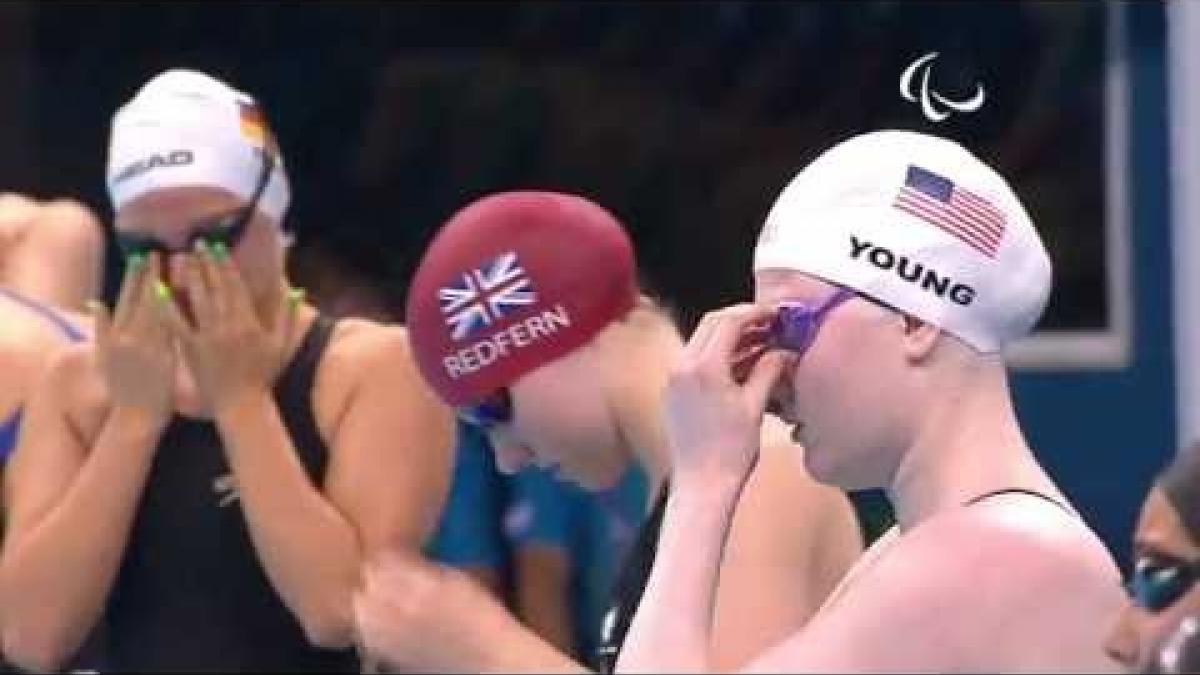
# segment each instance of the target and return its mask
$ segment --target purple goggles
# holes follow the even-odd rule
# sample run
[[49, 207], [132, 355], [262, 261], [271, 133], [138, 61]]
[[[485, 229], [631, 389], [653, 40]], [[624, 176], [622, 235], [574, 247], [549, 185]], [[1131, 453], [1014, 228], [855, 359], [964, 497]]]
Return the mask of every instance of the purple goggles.
[[770, 326], [769, 335], [770, 344], [773, 348], [787, 350], [802, 355], [811, 347], [821, 326], [829, 314], [834, 308], [857, 295], [854, 291], [842, 288], [816, 306], [794, 301], [780, 303], [776, 314]]

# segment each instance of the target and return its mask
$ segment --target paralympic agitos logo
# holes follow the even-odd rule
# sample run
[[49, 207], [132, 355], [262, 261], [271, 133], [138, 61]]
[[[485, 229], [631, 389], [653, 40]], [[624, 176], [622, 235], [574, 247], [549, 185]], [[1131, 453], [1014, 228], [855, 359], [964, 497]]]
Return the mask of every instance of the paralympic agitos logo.
[[[899, 84], [900, 93], [905, 100], [915, 103], [919, 102], [923, 115], [931, 122], [942, 122], [954, 113], [970, 113], [979, 110], [985, 101], [985, 92], [982, 84], [977, 82], [974, 95], [965, 100], [953, 100], [944, 96], [932, 88], [930, 81], [934, 61], [938, 58], [939, 52], [930, 52], [918, 58], [903, 71]], [[914, 88], [914, 84], [919, 78], [919, 88]]]

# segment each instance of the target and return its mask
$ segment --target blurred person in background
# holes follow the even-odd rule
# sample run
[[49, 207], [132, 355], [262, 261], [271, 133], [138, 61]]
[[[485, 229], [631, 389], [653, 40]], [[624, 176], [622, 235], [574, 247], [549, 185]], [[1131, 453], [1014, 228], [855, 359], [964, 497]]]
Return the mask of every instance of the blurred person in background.
[[[560, 651], [593, 668], [602, 667], [596, 656], [611, 590], [640, 525], [644, 520], [647, 500], [645, 472], [634, 463], [614, 486], [600, 490], [587, 490], [574, 483], [558, 479], [552, 470], [530, 465], [507, 477], [508, 497], [503, 523], [504, 538], [511, 551], [514, 583], [513, 610], [522, 621]], [[492, 453], [490, 442], [482, 450]]]
[[[593, 491], [614, 487], [634, 461], [646, 472], [650, 514], [614, 586], [614, 600], [603, 617], [596, 658], [604, 670], [611, 669], [653, 560], [672, 470], [660, 403], [668, 372], [684, 343], [667, 310], [638, 291], [633, 251], [623, 227], [610, 213], [584, 198], [560, 193], [528, 191], [491, 194], [460, 210], [435, 236], [410, 286], [406, 314], [419, 367], [434, 389], [465, 420], [487, 432], [501, 470], [512, 473], [531, 463]], [[730, 551], [724, 561], [713, 651], [730, 668], [804, 624], [862, 550], [861, 536], [850, 503], [840, 491], [821, 487], [806, 475], [782, 426], [765, 420], [760, 431], [766, 448], [739, 508]], [[355, 607], [361, 639], [368, 653], [395, 667], [431, 671], [580, 671], [585, 668], [527, 629], [465, 577], [444, 569], [385, 558], [369, 562]]]
[[113, 116], [107, 178], [127, 270], [114, 311], [94, 303], [96, 338], [57, 357], [26, 408], [25, 428], [4, 481], [9, 527], [0, 561], [3, 646], [8, 659], [25, 668], [52, 671], [68, 660], [90, 628], [103, 617], [106, 666], [114, 671], [357, 671], [350, 601], [365, 559], [387, 548], [418, 553], [437, 519], [448, 481], [452, 415], [426, 388], [411, 359], [405, 330], [361, 320], [335, 321], [317, 312], [286, 280], [284, 219], [290, 197], [282, 156], [253, 98], [199, 72], [172, 69], [151, 79]]
[[1133, 543], [1134, 557], [1133, 569], [1126, 585], [1129, 600], [1118, 617], [1105, 646], [1109, 654], [1132, 673], [1150, 668], [1168, 634], [1177, 629], [1185, 618], [1200, 613], [1200, 519], [1200, 443], [1195, 443], [1179, 453], [1155, 481], [1146, 498], [1135, 530]]
[[1150, 664], [1143, 672], [1152, 674], [1175, 675], [1186, 673], [1200, 673], [1200, 615], [1193, 615], [1181, 621], [1177, 629], [1166, 638]]
[[[497, 471], [486, 438], [476, 427], [459, 422], [456, 426], [454, 468], [445, 506], [426, 550], [431, 559], [451, 566], [468, 574], [510, 607], [540, 634], [558, 644], [557, 639], [572, 629], [564, 609], [569, 605], [566, 587], [557, 581], [565, 575], [559, 560], [551, 556], [522, 557], [504, 528], [505, 514], [511, 510], [518, 477], [507, 478]], [[384, 323], [397, 323], [403, 319], [382, 284], [316, 242], [293, 249], [289, 259], [293, 279], [308, 291], [307, 296], [321, 311], [331, 316], [365, 318]], [[518, 518], [524, 527], [546, 530], [529, 517]], [[530, 599], [533, 615], [522, 612], [522, 599]], [[539, 509], [539, 514], [554, 509]]]
[[429, 551], [431, 558], [462, 571], [476, 579], [532, 631], [561, 652], [583, 661], [591, 660], [608, 591], [633, 532], [642, 520], [645, 502], [644, 485], [640, 472], [634, 470], [611, 489], [591, 493], [557, 479], [551, 472], [530, 465], [508, 475], [498, 472], [486, 433], [474, 425], [460, 422], [455, 475], [447, 505]]
[[102, 273], [104, 242], [102, 226], [92, 213], [80, 203], [70, 200], [37, 201], [15, 193], [2, 193], [0, 197], [0, 372], [4, 373], [4, 386], [0, 391], [0, 467], [16, 446], [23, 405], [50, 359], [64, 346], [85, 339], [90, 329], [90, 319], [80, 312], [86, 301], [96, 297]]
[[[0, 474], [17, 444], [25, 404], [54, 356], [69, 345], [88, 339], [91, 329], [91, 318], [77, 311], [98, 294], [104, 259], [104, 238], [101, 224], [88, 208], [73, 200], [59, 199], [41, 202], [15, 192], [0, 194], [0, 373], [5, 374], [0, 392]], [[81, 651], [73, 665], [92, 668], [99, 664], [94, 635]], [[0, 530], [4, 524], [4, 514], [0, 510]], [[0, 623], [5, 615], [0, 610]]]
[[[509, 491], [504, 476], [498, 473], [492, 460], [486, 454], [486, 441], [477, 429], [459, 421], [457, 425], [454, 472], [447, 501], [436, 530], [427, 548], [430, 558], [468, 574], [499, 601], [510, 605], [518, 581], [512, 571], [511, 551], [505, 539], [502, 524]], [[552, 575], [545, 575], [532, 583], [543, 583]]]
[[104, 250], [104, 234], [102, 225], [93, 213], [80, 202], [70, 199], [39, 201], [23, 194], [0, 192], [0, 287], [28, 298], [70, 311], [83, 312], [87, 301], [98, 297], [103, 272]]
[[[457, 423], [455, 465], [446, 504], [426, 551], [432, 560], [449, 565], [473, 577], [536, 633], [566, 654], [589, 655], [588, 636], [598, 632], [597, 590], [606, 589], [613, 570], [612, 551], [603, 546], [591, 546], [594, 532], [608, 525], [619, 531], [623, 526], [606, 518], [610, 506], [619, 509], [633, 499], [638, 517], [645, 498], [635, 494], [615, 505], [616, 496], [603, 493], [588, 495], [531, 466], [509, 477], [498, 472], [485, 434], [473, 425]], [[307, 290], [309, 299], [330, 316], [367, 318], [389, 324], [402, 320], [383, 284], [318, 243], [310, 241], [292, 250], [289, 259], [293, 279]]]

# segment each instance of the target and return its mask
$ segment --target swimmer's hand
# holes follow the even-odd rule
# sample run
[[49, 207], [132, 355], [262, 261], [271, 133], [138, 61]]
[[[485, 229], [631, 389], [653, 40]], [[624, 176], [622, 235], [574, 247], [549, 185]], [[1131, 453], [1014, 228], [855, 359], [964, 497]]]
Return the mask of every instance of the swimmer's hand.
[[134, 256], [129, 259], [118, 301], [112, 316], [102, 303], [94, 301], [88, 303], [88, 309], [95, 321], [95, 342], [98, 367], [104, 378], [113, 405], [128, 407], [147, 414], [153, 422], [166, 422], [173, 410], [173, 394], [176, 357], [170, 334], [159, 309], [162, 285], [160, 278], [161, 260], [156, 252], [145, 256]]
[[666, 393], [667, 435], [674, 458], [673, 479], [744, 483], [758, 459], [761, 422], [770, 392], [792, 355], [759, 347], [741, 383], [730, 364], [737, 364], [740, 345], [744, 350], [746, 331], [769, 320], [774, 314], [774, 308], [750, 304], [741, 304], [706, 314], [691, 337], [671, 374]]
[[516, 621], [482, 585], [464, 572], [427, 562], [416, 555], [388, 552], [364, 565], [363, 588], [354, 596], [353, 605], [359, 650], [364, 655], [394, 670], [404, 672], [495, 672], [504, 634], [512, 631]]
[[183, 285], [192, 317], [186, 317], [174, 301], [167, 297], [162, 305], [167, 322], [182, 347], [182, 351], [202, 397], [217, 418], [247, 397], [269, 394], [274, 381], [283, 367], [295, 320], [298, 296], [287, 294], [268, 316], [260, 316], [234, 262], [223, 247], [197, 242], [195, 251], [185, 263]]

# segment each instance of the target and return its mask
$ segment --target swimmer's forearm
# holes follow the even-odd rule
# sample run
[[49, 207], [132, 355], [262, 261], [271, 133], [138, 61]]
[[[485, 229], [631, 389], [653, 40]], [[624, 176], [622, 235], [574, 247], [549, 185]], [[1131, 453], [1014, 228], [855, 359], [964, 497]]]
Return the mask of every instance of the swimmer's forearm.
[[269, 391], [245, 398], [217, 414], [216, 420], [254, 547], [272, 585], [303, 627], [310, 643], [327, 648], [344, 648], [352, 645], [353, 629], [351, 597], [357, 583], [361, 560], [360, 544], [352, 525], [325, 497], [309, 477], [298, 458], [293, 443]]
[[0, 572], [0, 587], [3, 593], [3, 643], [8, 657], [22, 666], [39, 670], [54, 670], [74, 653], [100, 615], [123, 557], [129, 534], [163, 428], [162, 422], [126, 408], [113, 408], [88, 455], [61, 499], [43, 516], [27, 528], [20, 523], [12, 523], [21, 529], [6, 544]]
[[733, 514], [744, 483], [733, 478], [717, 477], [703, 479], [680, 476], [672, 488], [659, 540], [658, 552], [646, 590], [632, 623], [617, 665], [617, 672], [707, 672], [712, 671], [711, 632], [720, 564]]
[[495, 641], [491, 650], [491, 657], [487, 663], [479, 664], [478, 671], [484, 673], [507, 673], [526, 672], [568, 674], [591, 673], [589, 669], [561, 652], [554, 646], [514, 619], [506, 630], [501, 632], [501, 639]]
[[513, 574], [513, 610], [523, 623], [559, 651], [570, 651], [575, 635], [570, 606], [571, 561], [566, 551], [560, 546], [536, 543], [532, 543], [516, 548], [512, 556]]

